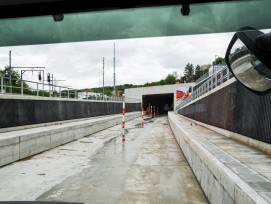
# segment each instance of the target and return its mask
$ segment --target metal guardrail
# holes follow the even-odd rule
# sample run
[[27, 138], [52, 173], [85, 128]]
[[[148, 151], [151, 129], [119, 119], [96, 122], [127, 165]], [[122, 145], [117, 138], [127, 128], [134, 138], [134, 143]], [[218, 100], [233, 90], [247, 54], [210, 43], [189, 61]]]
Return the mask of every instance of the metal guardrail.
[[[68, 98], [78, 99], [83, 100], [83, 99], [78, 98], [78, 94], [77, 90], [70, 87], [61, 86], [50, 84], [40, 82], [36, 82], [25, 80], [11, 79], [11, 86], [9, 81], [9, 77], [0, 76], [0, 94], [19, 95], [37, 96], [42, 97]], [[116, 96], [104, 97], [101, 96], [97, 97], [92, 97], [85, 100], [107, 101], [121, 101], [124, 99], [121, 97]]]
[[198, 83], [198, 84], [193, 87], [193, 91], [190, 95], [190, 96], [183, 100], [177, 105], [175, 110], [177, 110], [181, 108], [190, 102], [198, 98], [204, 94], [210, 91], [220, 85], [224, 83], [233, 77], [232, 73], [229, 71], [228, 67], [226, 67], [221, 70], [203, 80], [203, 81]]

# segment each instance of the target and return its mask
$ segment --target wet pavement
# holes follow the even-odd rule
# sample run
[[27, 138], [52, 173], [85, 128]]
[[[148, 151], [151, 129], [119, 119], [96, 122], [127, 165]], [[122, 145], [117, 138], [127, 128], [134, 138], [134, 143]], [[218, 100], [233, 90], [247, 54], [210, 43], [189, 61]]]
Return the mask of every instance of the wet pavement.
[[208, 202], [178, 145], [168, 124], [167, 117], [159, 117], [147, 122], [143, 129], [138, 125], [142, 119], [137, 119], [126, 123], [126, 140], [123, 144], [121, 140], [121, 130], [120, 126], [116, 126], [71, 143], [62, 146], [33, 157], [28, 160], [22, 161], [0, 168], [0, 175], [6, 177], [4, 184], [0, 183], [0, 200], [31, 200], [54, 201], [69, 201], [89, 203], [204, 203]]

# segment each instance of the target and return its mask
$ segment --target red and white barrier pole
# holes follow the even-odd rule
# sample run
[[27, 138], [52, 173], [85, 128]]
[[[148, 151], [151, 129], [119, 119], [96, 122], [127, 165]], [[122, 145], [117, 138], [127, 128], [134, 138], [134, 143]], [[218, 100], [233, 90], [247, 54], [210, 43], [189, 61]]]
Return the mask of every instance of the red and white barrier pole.
[[125, 97], [123, 93], [123, 102], [122, 115], [123, 115], [122, 122], [122, 140], [124, 143], [125, 139]]
[[142, 106], [142, 128], [144, 128], [144, 108]]

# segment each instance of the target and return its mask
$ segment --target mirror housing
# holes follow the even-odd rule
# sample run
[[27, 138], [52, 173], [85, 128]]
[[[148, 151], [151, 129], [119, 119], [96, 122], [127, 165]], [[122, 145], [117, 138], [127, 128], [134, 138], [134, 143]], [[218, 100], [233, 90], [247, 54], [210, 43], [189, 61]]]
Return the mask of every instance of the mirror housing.
[[228, 47], [225, 58], [228, 67], [237, 80], [243, 84], [247, 88], [251, 90], [256, 93], [265, 93], [271, 90], [271, 33], [265, 34], [258, 30], [251, 29], [249, 30], [236, 32], [231, 41]]

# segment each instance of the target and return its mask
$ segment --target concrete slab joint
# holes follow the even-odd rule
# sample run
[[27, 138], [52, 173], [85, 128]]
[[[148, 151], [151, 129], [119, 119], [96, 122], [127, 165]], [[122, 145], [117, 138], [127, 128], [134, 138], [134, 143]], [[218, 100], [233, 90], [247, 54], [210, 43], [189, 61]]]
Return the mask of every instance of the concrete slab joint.
[[241, 165], [240, 162], [216, 146], [193, 130], [190, 125], [191, 123], [173, 112], [169, 112], [168, 116], [169, 122], [176, 139], [191, 167], [196, 177], [207, 197], [210, 203], [270, 203], [261, 196], [261, 195], [246, 182], [240, 178], [240, 176], [221, 161], [223, 158], [237, 165]]

